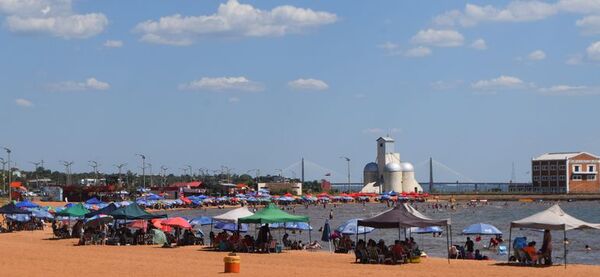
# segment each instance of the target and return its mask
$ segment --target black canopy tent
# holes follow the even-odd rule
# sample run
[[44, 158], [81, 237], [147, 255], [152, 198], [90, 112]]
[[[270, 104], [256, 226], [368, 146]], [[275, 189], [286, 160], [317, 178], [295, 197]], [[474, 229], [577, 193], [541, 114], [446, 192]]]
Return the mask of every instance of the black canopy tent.
[[451, 224], [450, 219], [432, 219], [424, 215], [408, 204], [406, 203], [396, 205], [396, 206], [391, 209], [383, 212], [371, 218], [359, 220], [357, 224], [359, 226], [371, 227], [381, 229], [393, 229], [398, 228], [399, 236], [400, 237], [401, 230], [412, 227], [419, 227], [438, 226], [446, 228], [447, 247], [448, 255], [448, 263], [449, 261], [449, 254], [451, 239]]
[[90, 218], [97, 215], [103, 214], [107, 215], [111, 213], [113, 211], [118, 209], [118, 208], [114, 203], [110, 203], [109, 205], [101, 209], [95, 211], [91, 211], [91, 212], [85, 215], [85, 218]]

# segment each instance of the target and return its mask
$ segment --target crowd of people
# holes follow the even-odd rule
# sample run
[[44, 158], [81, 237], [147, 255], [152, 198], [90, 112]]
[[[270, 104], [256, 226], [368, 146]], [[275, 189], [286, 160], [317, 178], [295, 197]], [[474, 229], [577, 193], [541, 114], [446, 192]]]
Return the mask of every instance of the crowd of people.
[[358, 240], [355, 250], [356, 261], [362, 263], [396, 264], [406, 263], [416, 258], [421, 256], [421, 250], [419, 250], [418, 246], [413, 237], [411, 237], [404, 240], [395, 240], [394, 245], [387, 246], [383, 240], [376, 241], [370, 238], [366, 243], [363, 239]]

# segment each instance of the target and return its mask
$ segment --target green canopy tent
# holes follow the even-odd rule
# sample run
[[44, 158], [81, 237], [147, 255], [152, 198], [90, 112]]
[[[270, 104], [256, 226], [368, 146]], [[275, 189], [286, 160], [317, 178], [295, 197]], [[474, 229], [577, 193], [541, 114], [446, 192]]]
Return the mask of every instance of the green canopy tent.
[[[238, 219], [238, 225], [244, 223], [264, 224], [273, 223], [298, 222], [308, 222], [310, 226], [310, 220], [308, 216], [294, 215], [285, 212], [278, 208], [275, 204], [271, 203], [266, 207], [252, 215], [244, 217]], [[311, 233], [309, 229], [309, 241], [312, 241]]]
[[90, 212], [89, 210], [84, 207], [81, 203], [74, 205], [56, 213], [56, 216], [75, 217], [83, 217]]
[[107, 214], [111, 216], [115, 219], [132, 220], [147, 220], [157, 218], [165, 218], [167, 215], [162, 215], [152, 214], [147, 212], [137, 204], [134, 203], [127, 206], [122, 207], [111, 212]]

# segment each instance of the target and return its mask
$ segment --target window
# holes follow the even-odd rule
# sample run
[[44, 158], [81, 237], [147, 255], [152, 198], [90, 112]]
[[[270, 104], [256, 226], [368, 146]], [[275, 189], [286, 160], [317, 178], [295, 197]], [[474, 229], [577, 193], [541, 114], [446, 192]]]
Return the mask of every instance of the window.
[[594, 172], [595, 170], [595, 166], [593, 165], [588, 165], [588, 172]]
[[551, 179], [552, 181], [556, 181], [557, 180], [557, 176], [553, 176], [555, 175], [551, 176]]
[[559, 168], [559, 170], [565, 170], [566, 169], [565, 165], [560, 165]]
[[561, 175], [560, 178], [561, 182], [562, 181], [566, 180], [566, 176], [565, 175]]
[[572, 178], [572, 180], [582, 180], [582, 175], [573, 175]]
[[588, 175], [586, 178], [587, 181], [595, 181], [596, 179], [596, 175], [595, 175], [591, 174], [593, 175]]
[[548, 168], [548, 166], [547, 165], [543, 165], [542, 168], [542, 170], [547, 170]]
[[533, 168], [534, 171], [539, 171], [539, 165], [534, 165]]
[[534, 181], [539, 181], [539, 176], [534, 176], [533, 179], [534, 177]]
[[542, 176], [542, 181], [547, 181], [547, 176]]
[[550, 170], [554, 171], [555, 169], [556, 171], [556, 165], [551, 165], [550, 168]]
[[574, 165], [573, 167], [573, 171], [576, 172], [580, 172], [581, 170], [581, 166], [579, 165]]

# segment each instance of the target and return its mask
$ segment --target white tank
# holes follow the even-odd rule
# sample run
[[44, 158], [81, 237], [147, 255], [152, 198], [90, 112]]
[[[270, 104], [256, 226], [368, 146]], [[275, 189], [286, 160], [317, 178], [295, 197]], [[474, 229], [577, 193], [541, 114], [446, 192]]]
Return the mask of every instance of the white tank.
[[364, 168], [363, 175], [363, 181], [364, 185], [366, 185], [370, 183], [377, 182], [379, 173], [378, 174], [379, 169], [377, 164], [373, 162], [367, 164]]
[[419, 183], [416, 180], [414, 171], [405, 171], [407, 172], [403, 172], [402, 181], [402, 188], [403, 192], [422, 192], [423, 190]]
[[401, 167], [399, 163], [387, 163], [384, 169], [384, 178], [383, 191], [386, 192], [393, 191], [398, 192], [402, 192], [402, 180], [403, 172], [401, 171]]

